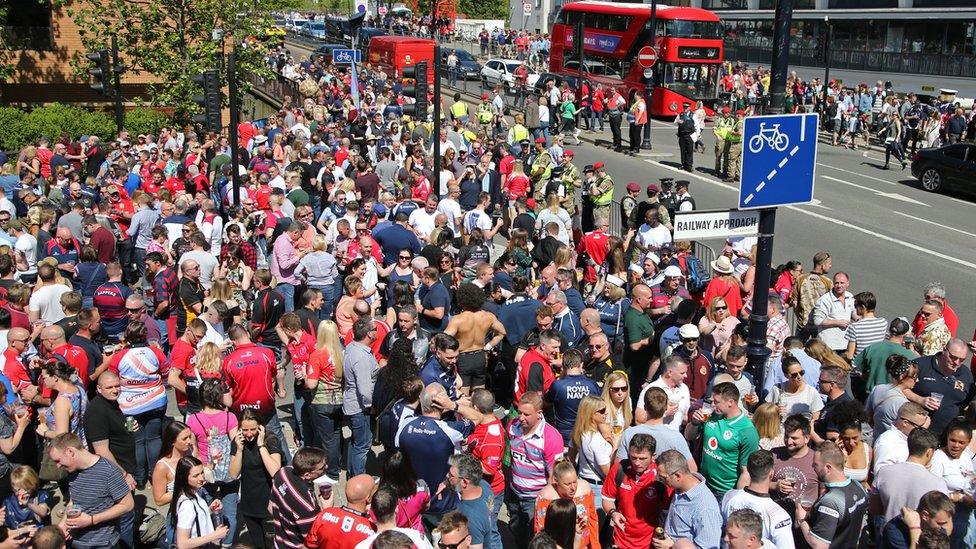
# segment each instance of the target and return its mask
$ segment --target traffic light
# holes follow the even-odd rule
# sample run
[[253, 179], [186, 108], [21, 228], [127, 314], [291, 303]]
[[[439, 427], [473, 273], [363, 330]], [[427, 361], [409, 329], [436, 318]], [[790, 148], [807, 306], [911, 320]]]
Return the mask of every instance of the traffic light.
[[404, 85], [402, 92], [405, 97], [411, 97], [415, 99], [415, 104], [403, 105], [403, 113], [421, 122], [426, 121], [427, 117], [428, 103], [428, 64], [425, 60], [412, 66], [403, 68], [403, 79], [414, 79], [413, 85]]
[[220, 132], [222, 127], [221, 120], [221, 110], [222, 102], [221, 85], [218, 70], [211, 69], [191, 77], [192, 82], [203, 87], [204, 95], [193, 95], [192, 101], [203, 108], [204, 113], [193, 117], [192, 121], [201, 125], [209, 132]]
[[95, 52], [86, 54], [86, 58], [95, 65], [88, 71], [94, 80], [90, 85], [91, 89], [101, 92], [105, 97], [112, 97], [114, 93], [112, 82], [111, 64], [108, 50], [104, 49]]

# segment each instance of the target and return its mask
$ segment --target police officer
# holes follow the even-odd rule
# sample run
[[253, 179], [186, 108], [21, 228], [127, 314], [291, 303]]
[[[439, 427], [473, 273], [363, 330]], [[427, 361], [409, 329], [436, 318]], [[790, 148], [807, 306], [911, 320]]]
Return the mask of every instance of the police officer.
[[451, 105], [450, 110], [451, 117], [453, 121], [459, 121], [463, 124], [467, 124], [469, 117], [469, 108], [467, 104], [461, 100], [461, 93], [454, 93], [454, 103]]
[[659, 201], [663, 207], [667, 210], [669, 218], [673, 219], [675, 214], [677, 199], [674, 190], [674, 184], [675, 182], [673, 178], [663, 178], [661, 181], [661, 185], [662, 189], [659, 195]]
[[583, 169], [583, 184], [581, 188], [581, 203], [580, 228], [582, 232], [588, 232], [592, 230], [594, 225], [593, 204], [590, 192], [591, 185], [595, 180], [595, 173], [593, 165], [586, 165]]
[[689, 212], [696, 209], [696, 204], [694, 199], [689, 193], [688, 189], [690, 182], [685, 180], [681, 180], [676, 183], [677, 190], [676, 195], [676, 202], [675, 207], [678, 212]]
[[716, 138], [715, 151], [715, 176], [723, 178], [728, 177], [729, 148], [730, 144], [727, 138], [727, 134], [735, 123], [735, 119], [730, 115], [731, 110], [729, 106], [722, 107], [722, 116], [717, 119], [713, 128], [713, 132]]
[[613, 191], [613, 182], [611, 177], [606, 172], [604, 162], [596, 162], [593, 166], [596, 176], [590, 185], [590, 193], [593, 204], [593, 214], [594, 218], [610, 219], [610, 213]]
[[681, 160], [682, 168], [688, 172], [693, 172], [693, 165], [694, 141], [692, 136], [695, 132], [695, 125], [692, 112], [690, 108], [690, 103], [683, 103], [684, 108], [683, 112], [679, 115], [677, 122], [677, 134]]
[[477, 108], [476, 115], [479, 127], [486, 135], [491, 135], [491, 129], [494, 118], [494, 109], [488, 93], [483, 93], [481, 97], [481, 102]]
[[540, 137], [535, 140], [535, 153], [531, 168], [530, 177], [533, 187], [533, 196], [540, 204], [545, 203], [545, 196], [546, 188], [550, 181], [552, 176], [551, 172], [555, 164], [550, 152], [545, 148], [546, 140], [544, 137]]
[[524, 115], [517, 113], [514, 116], [514, 124], [510, 129], [508, 133], [508, 143], [513, 147], [513, 154], [518, 154], [518, 149], [515, 148], [515, 145], [523, 141], [528, 141], [530, 133], [524, 124]]
[[729, 153], [728, 174], [724, 179], [725, 182], [734, 182], [739, 179], [741, 167], [742, 147], [742, 139], [744, 128], [745, 110], [740, 110], [736, 112], [733, 124], [726, 135], [726, 139]]

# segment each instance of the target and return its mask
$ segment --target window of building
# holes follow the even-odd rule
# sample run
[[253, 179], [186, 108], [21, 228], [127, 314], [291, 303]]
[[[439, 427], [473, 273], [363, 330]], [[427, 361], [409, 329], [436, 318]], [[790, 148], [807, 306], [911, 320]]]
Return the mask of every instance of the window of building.
[[[794, 9], [815, 9], [815, 0], [794, 0]], [[759, 0], [759, 9], [775, 9], [776, 5], [776, 0]]]
[[702, 0], [702, 7], [706, 9], [716, 10], [731, 9], [747, 9], [748, 5], [747, 0]]
[[857, 9], [898, 8], [898, 0], [828, 0], [828, 7], [831, 9]]
[[14, 49], [41, 50], [49, 50], [52, 46], [51, 7], [49, 2], [34, 0], [5, 0], [6, 18], [2, 22], [0, 29], [8, 46]]
[[972, 0], [914, 0], [913, 5], [915, 7], [972, 7], [973, 4]]
[[972, 55], [976, 54], [976, 23], [972, 22], [958, 21], [946, 22], [946, 41], [944, 51], [947, 54], [961, 54]]

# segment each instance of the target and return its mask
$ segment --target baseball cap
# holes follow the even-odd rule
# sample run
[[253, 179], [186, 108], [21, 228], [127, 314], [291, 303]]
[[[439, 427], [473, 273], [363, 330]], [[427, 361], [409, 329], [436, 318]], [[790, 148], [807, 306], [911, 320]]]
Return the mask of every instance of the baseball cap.
[[639, 192], [640, 188], [640, 186], [635, 182], [629, 182], [626, 187], [627, 191], [630, 192]]
[[674, 265], [672, 265], [665, 268], [664, 273], [664, 277], [672, 277], [683, 278], [680, 268]]
[[485, 93], [483, 93], [481, 97], [483, 101], [484, 100], [488, 100], [489, 98], [489, 94]]
[[697, 339], [700, 335], [699, 329], [693, 324], [683, 324], [679, 329], [679, 334], [680, 338], [685, 339]]

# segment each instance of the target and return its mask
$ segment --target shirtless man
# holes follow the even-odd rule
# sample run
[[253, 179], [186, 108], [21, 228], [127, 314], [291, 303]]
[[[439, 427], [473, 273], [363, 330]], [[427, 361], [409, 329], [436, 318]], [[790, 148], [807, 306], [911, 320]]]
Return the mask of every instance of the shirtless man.
[[[462, 312], [452, 317], [444, 333], [456, 337], [459, 342], [458, 370], [462, 379], [462, 394], [469, 395], [473, 389], [484, 388], [487, 376], [487, 353], [497, 347], [506, 335], [504, 326], [492, 313], [481, 310], [485, 300], [485, 291], [471, 283], [465, 283], [460, 285], [455, 295]], [[494, 334], [491, 340], [485, 344], [486, 336], [490, 330]]]

